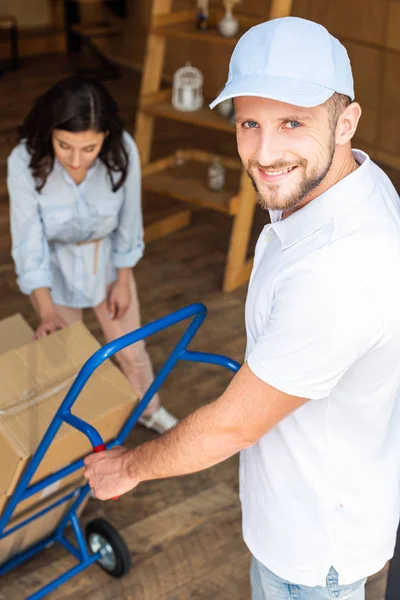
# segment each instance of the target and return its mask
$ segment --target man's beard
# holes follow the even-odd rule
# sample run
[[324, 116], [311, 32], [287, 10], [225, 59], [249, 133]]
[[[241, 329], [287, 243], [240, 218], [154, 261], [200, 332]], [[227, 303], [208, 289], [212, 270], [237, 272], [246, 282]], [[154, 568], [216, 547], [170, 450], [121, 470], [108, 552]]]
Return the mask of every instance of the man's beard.
[[261, 193], [251, 172], [255, 168], [260, 168], [265, 171], [272, 170], [282, 170], [294, 165], [281, 162], [268, 166], [268, 168], [263, 167], [256, 161], [250, 161], [246, 170], [253, 186], [257, 194], [257, 200], [263, 209], [278, 210], [288, 210], [296, 208], [309, 193], [320, 185], [327, 175], [331, 167], [335, 153], [335, 142], [334, 135], [332, 135], [329, 144], [327, 157], [324, 165], [316, 164], [308, 175], [305, 170], [307, 165], [307, 160], [300, 159], [296, 168], [303, 168], [305, 174], [302, 180], [291, 193], [284, 195], [279, 191], [279, 184], [269, 184], [267, 194]]

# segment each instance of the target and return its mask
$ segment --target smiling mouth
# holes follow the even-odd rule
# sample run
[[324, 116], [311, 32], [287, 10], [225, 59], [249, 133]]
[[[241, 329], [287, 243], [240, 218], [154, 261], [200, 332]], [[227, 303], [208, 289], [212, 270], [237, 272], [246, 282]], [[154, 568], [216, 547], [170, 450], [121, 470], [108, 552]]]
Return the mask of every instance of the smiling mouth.
[[261, 172], [269, 177], [278, 177], [278, 176], [286, 174], [292, 171], [296, 168], [298, 168], [295, 166], [291, 166], [293, 167], [288, 167], [288, 168], [277, 171], [268, 171], [261, 169], [260, 170]]
[[258, 169], [261, 179], [266, 183], [275, 183], [282, 180], [286, 177], [297, 168], [297, 165], [289, 167], [279, 170], [272, 171], [274, 170], [269, 171], [258, 167]]

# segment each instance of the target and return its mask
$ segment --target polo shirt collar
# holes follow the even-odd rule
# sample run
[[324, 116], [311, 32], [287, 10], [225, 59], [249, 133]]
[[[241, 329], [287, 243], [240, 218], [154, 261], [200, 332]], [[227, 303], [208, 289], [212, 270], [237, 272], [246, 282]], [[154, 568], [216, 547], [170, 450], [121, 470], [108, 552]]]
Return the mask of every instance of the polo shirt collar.
[[365, 199], [373, 190], [375, 185], [369, 156], [360, 150], [353, 150], [353, 155], [360, 167], [302, 208], [283, 220], [279, 220], [270, 226], [274, 231], [281, 243], [282, 249], [286, 249], [304, 238], [309, 236], [326, 224], [326, 223], [345, 211], [350, 207]]

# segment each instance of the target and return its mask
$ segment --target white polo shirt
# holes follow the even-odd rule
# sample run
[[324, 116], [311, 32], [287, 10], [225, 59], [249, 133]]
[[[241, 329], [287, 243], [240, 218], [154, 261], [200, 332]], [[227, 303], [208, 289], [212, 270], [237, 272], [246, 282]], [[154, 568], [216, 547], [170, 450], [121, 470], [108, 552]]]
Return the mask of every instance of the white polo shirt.
[[340, 584], [352, 583], [381, 569], [393, 553], [400, 510], [400, 206], [398, 195], [385, 173], [361, 151], [353, 151], [360, 168], [282, 222], [278, 213], [271, 214], [272, 224], [265, 227], [258, 241], [246, 305], [247, 352], [246, 357], [250, 369], [265, 382], [286, 393], [310, 399], [307, 403], [283, 420], [253, 446], [241, 453], [240, 478], [244, 538], [253, 555], [278, 576], [295, 583], [309, 586], [324, 585], [331, 565], [338, 571]]

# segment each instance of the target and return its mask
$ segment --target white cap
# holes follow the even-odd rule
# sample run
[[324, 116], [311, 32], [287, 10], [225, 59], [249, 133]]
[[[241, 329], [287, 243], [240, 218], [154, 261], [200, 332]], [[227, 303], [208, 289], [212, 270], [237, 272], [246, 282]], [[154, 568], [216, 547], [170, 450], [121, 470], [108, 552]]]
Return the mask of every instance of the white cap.
[[295, 17], [285, 17], [266, 22], [252, 28], [243, 35], [235, 47], [230, 62], [228, 80], [223, 91], [210, 105], [210, 109], [225, 100], [240, 96], [253, 96], [267, 98], [298, 106], [309, 107], [320, 105], [330, 98], [335, 92], [346, 95], [354, 101], [354, 86], [351, 65], [346, 48], [322, 26], [314, 22]]

